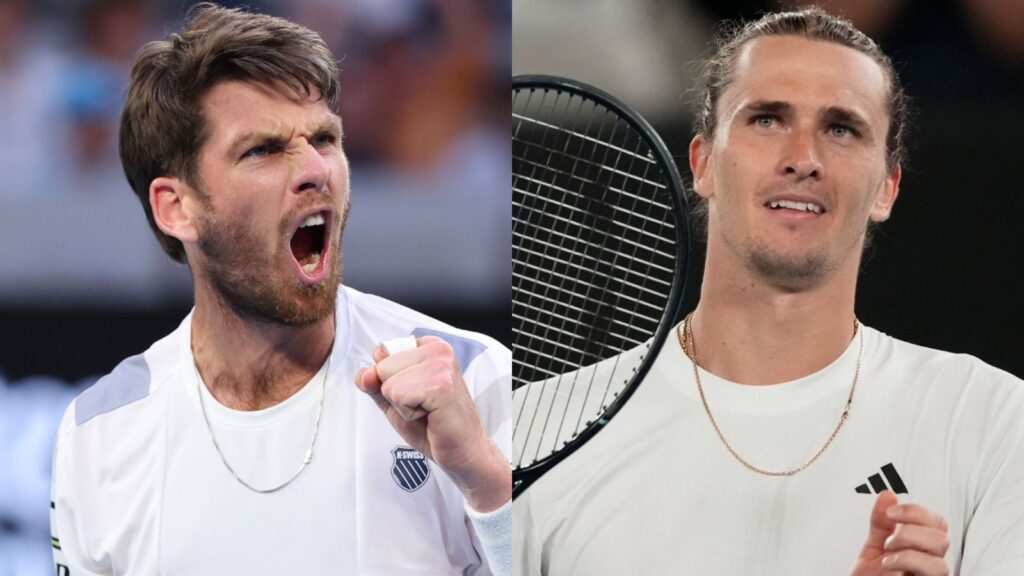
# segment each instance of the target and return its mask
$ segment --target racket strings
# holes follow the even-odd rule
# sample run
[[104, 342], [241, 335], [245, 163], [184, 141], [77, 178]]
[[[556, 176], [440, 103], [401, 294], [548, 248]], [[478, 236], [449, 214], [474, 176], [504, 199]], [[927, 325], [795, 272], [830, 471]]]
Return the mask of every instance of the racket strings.
[[[641, 182], [647, 183], [650, 169], [654, 163], [646, 158], [637, 154], [643, 145], [642, 141], [634, 135], [630, 134], [635, 141], [635, 153], [631, 154], [627, 153], [628, 162], [629, 164], [628, 168], [623, 174], [631, 175], [636, 168], [634, 165], [639, 157], [648, 161], [642, 165], [643, 175]], [[640, 215], [640, 208], [646, 208], [646, 213], [642, 217], [649, 217], [652, 206], [650, 202], [646, 202], [636, 195], [627, 195], [631, 202], [631, 206], [627, 213]], [[627, 268], [631, 268], [635, 266], [637, 262], [637, 251], [639, 247], [639, 243], [631, 242]], [[606, 383], [600, 403], [602, 411], [606, 409], [607, 405], [610, 400], [608, 396], [612, 388], [613, 383], [610, 378]], [[617, 310], [622, 310], [622, 300], [626, 295], [624, 290], [611, 290], [615, 295], [615, 301], [612, 305]], [[587, 405], [592, 387], [593, 380], [598, 373], [595, 371], [591, 373], [591, 383], [587, 387], [587, 394], [584, 398], [583, 403], [584, 408]], [[585, 411], [581, 410], [577, 419], [574, 430], [577, 434], [584, 421]], [[631, 298], [627, 297], [627, 301], [633, 302], [633, 318], [635, 318], [636, 307], [645, 300], [638, 298]], [[621, 251], [616, 251], [610, 264], [615, 267], [619, 258], [623, 255]], [[605, 338], [602, 339], [602, 343], [614, 334], [610, 329], [605, 334]], [[610, 281], [615, 278], [615, 275], [610, 273], [604, 277]], [[616, 365], [621, 357], [616, 353], [615, 360]], [[653, 183], [654, 186], [664, 189], [663, 185]], [[637, 207], [638, 201], [643, 203], [643, 207]], [[622, 246], [624, 238], [620, 237], [620, 247]], [[561, 428], [556, 434], [556, 439], [561, 433]], [[661, 295], [655, 292], [654, 295], [658, 297]], [[597, 415], [587, 414], [593, 418]], [[625, 195], [623, 191], [619, 195]], [[635, 228], [633, 230], [643, 231]], [[623, 228], [630, 228], [628, 225]], [[586, 424], [591, 423], [587, 420]]]
[[[540, 226], [562, 240], [556, 245], [538, 238], [531, 232], [531, 237], [525, 237], [520, 229], [515, 230], [515, 250], [552, 261], [545, 263], [560, 266], [568, 266], [578, 270], [586, 268], [580, 264], [551, 255], [552, 250], [556, 253], [572, 252], [569, 257], [577, 256], [582, 260], [591, 260], [585, 263], [590, 267], [601, 261], [585, 253], [569, 251], [564, 244], [565, 238], [575, 242], [582, 233], [580, 229], [582, 225], [573, 220], [556, 215], [550, 216], [551, 208], [541, 206], [540, 218], [554, 218], [556, 222], [542, 222]], [[610, 281], [626, 285], [634, 289], [649, 292], [652, 297], [665, 292], [661, 289], [671, 286], [671, 282], [659, 280], [647, 270], [642, 270], [635, 264], [638, 270], [633, 270], [611, 263], [612, 273], [605, 277]], [[601, 227], [623, 226], [619, 220], [603, 217], [605, 222], [598, 221], [588, 232], [609, 236], [601, 240], [600, 244], [606, 244], [611, 240], [622, 242], [631, 242], [622, 231], [605, 232]], [[638, 232], [650, 236], [645, 239], [646, 244], [633, 243], [633, 248], [652, 252], [646, 260], [648, 266], [658, 267], [651, 259], [656, 256], [652, 253], [657, 249], [647, 245], [652, 241], [657, 242], [666, 234], [671, 233], [671, 228], [659, 231], [662, 235], [653, 235], [645, 230], [630, 227]], [[518, 286], [526, 295], [544, 300], [556, 306], [563, 304], [567, 307], [579, 310], [579, 306], [546, 299], [546, 295]], [[515, 260], [524, 267], [531, 269], [535, 273], [542, 273], [546, 271], [517, 254]], [[584, 299], [579, 293], [563, 285], [558, 287], [563, 296]], [[614, 147], [619, 151], [632, 155], [634, 159], [643, 158], [645, 163], [650, 163], [650, 159], [628, 151], [620, 147]], [[644, 285], [645, 280], [661, 284], [658, 290], [652, 290]], [[657, 314], [663, 310], [658, 306], [648, 305], [651, 313]], [[565, 233], [557, 230], [556, 226], [575, 231], [575, 235]], [[672, 272], [668, 267], [660, 267], [662, 272], [669, 277]], [[663, 254], [662, 258], [670, 262], [674, 254]], [[547, 290], [552, 286], [542, 281], [536, 281]], [[539, 244], [541, 251], [533, 250], [528, 246]], [[522, 316], [514, 312], [516, 320], [525, 320]], [[629, 213], [621, 207], [612, 205], [614, 209]], [[573, 206], [568, 206], [572, 211], [582, 212]], [[562, 190], [568, 194], [579, 195], [569, 190]], [[641, 213], [633, 213], [638, 217], [646, 217]], [[642, 340], [632, 339], [634, 345]], [[516, 208], [525, 208], [517, 202]], [[646, 304], [645, 300], [639, 299], [639, 303]], [[664, 226], [664, 222], [658, 222], [658, 226]], [[629, 275], [635, 275], [636, 279], [631, 279]], [[667, 209], [667, 205], [658, 206]], [[560, 206], [567, 206], [563, 201]], [[582, 285], [587, 283], [578, 281]], [[572, 215], [578, 220], [578, 216]]]
[[[580, 236], [587, 238], [585, 243], [593, 247], [596, 233], [601, 233], [601, 224], [607, 225], [612, 218], [608, 215], [601, 213], [600, 209], [605, 207], [599, 204], [597, 210], [591, 210], [590, 214], [594, 218], [585, 218], [584, 221], [590, 220], [590, 224], [584, 232], [591, 232]], [[547, 426], [541, 431], [542, 437], [547, 436], [554, 439], [555, 448], [570, 414], [570, 410], [563, 410], [553, 435], [548, 436], [548, 430]], [[575, 370], [570, 378], [565, 375], [559, 377], [559, 385], [556, 389], [557, 396], [565, 380], [570, 380], [568, 395], [571, 399], [574, 395], [581, 375], [580, 370]], [[595, 373], [591, 373], [584, 386], [584, 392], [577, 422], [583, 418], [594, 382]], [[584, 300], [589, 304], [594, 304], [591, 294], [596, 288], [599, 295], [606, 290], [605, 286], [598, 286], [592, 277], [590, 282], [584, 282], [585, 288]], [[603, 315], [597, 314], [590, 330], [586, 330], [586, 334], [592, 342], [600, 343], [604, 341], [604, 337], [594, 338], [594, 331], [608, 319]], [[609, 154], [619, 156], [622, 149], [610, 146], [599, 147], [604, 156], [599, 164], [606, 166], [609, 162]], [[599, 263], [603, 261], [608, 247], [607, 239], [596, 243], [598, 250], [596, 258]], [[577, 268], [574, 275], [574, 280], [577, 284], [581, 282], [584, 275], [590, 273], [582, 268]], [[616, 133], [621, 131], [620, 123], [613, 123], [612, 130], [608, 137], [609, 142], [614, 141]], [[578, 167], [587, 168], [586, 163], [574, 161], [583, 154], [579, 154], [574, 157], [573, 170], [569, 173], [574, 176]], [[602, 133], [607, 120], [607, 111], [603, 111], [601, 118]], [[539, 457], [542, 447], [539, 442], [533, 456], [534, 462]], [[548, 410], [548, 421], [555, 411], [551, 405]], [[600, 138], [588, 141], [597, 148], [596, 143], [601, 142]], [[560, 328], [564, 331], [567, 319], [563, 317]], [[613, 254], [613, 259], [618, 257], [618, 254]], [[587, 197], [584, 204], [589, 204]], [[572, 137], [566, 140], [571, 141]]]
[[[625, 152], [632, 162], [633, 161], [639, 158], [645, 158], [642, 155], [631, 152], [620, 146], [613, 146], [611, 147], [619, 152]], [[564, 413], [559, 425], [557, 432], [556, 430], [555, 437], [560, 436], [567, 419], [568, 413]], [[548, 417], [545, 422], [543, 430], [546, 434], [551, 423], [550, 418], [552, 413], [549, 411], [547, 414]], [[585, 406], [586, 400], [592, 391], [592, 383], [588, 383], [584, 403]], [[578, 383], [578, 372], [574, 376], [571, 387], [574, 389]], [[578, 430], [578, 428], [583, 416], [582, 410], [578, 416], [576, 425]], [[635, 245], [630, 256], [632, 261], [636, 259], [636, 248]], [[611, 388], [607, 386], [605, 388], [605, 398], [602, 398], [602, 402], [606, 400], [608, 390]], [[559, 388], [563, 384], [564, 380], [560, 378], [558, 382]], [[603, 160], [604, 163], [609, 163], [609, 160], [606, 156]], [[614, 354], [620, 350], [612, 348]], [[621, 300], [621, 295], [620, 293], [616, 299], [617, 300]], [[577, 272], [576, 277], [577, 282], [580, 278]], [[615, 257], [616, 259], [620, 256], [616, 253]], [[587, 297], [589, 300], [589, 288], [588, 291]], [[621, 159], [618, 159], [618, 163], [621, 163]], [[619, 305], [619, 302], [615, 302], [615, 305]], [[591, 378], [593, 378], [595, 374], [591, 374]], [[531, 432], [536, 429], [535, 428], [531, 428]], [[632, 209], [637, 209], [634, 205]], [[639, 300], [634, 300], [634, 302], [639, 302]], [[635, 168], [631, 167], [629, 168], [632, 170]], [[574, 169], [572, 173], [576, 173]], [[594, 285], [590, 285], [591, 289]], [[646, 180], [646, 175], [644, 179]]]
[[[514, 329], [513, 356], [514, 383], [532, 381], [558, 375], [561, 361], [556, 361], [558, 350], [545, 355], [548, 361], [537, 362], [538, 358], [524, 357], [522, 352], [532, 350], [542, 350], [541, 343], [533, 341], [544, 336], [533, 331]], [[529, 314], [517, 309], [522, 308], [521, 297], [515, 296], [522, 292], [520, 284], [526, 276], [516, 271], [516, 266], [520, 259], [516, 253], [516, 237], [522, 237], [525, 228], [529, 225], [527, 220], [513, 217], [513, 322], [515, 326], [517, 316], [522, 319], [521, 324], [529, 322]], [[519, 198], [518, 207], [529, 212], [534, 212], [533, 202], [542, 196], [524, 191], [518, 195], [520, 174], [526, 173], [521, 167], [514, 166], [513, 175], [514, 204]], [[516, 101], [521, 95], [526, 94], [525, 109], [531, 109], [536, 91], [515, 92], [512, 108], [516, 109]], [[530, 164], [530, 182], [540, 183], [535, 174], [548, 162]], [[521, 123], [516, 121], [513, 142], [525, 141], [525, 135], [520, 137]], [[535, 429], [535, 421], [540, 411], [533, 411], [530, 422], [525, 428], [528, 432]], [[520, 422], [526, 405], [525, 401], [516, 417], [515, 430], [521, 430]], [[545, 108], [548, 97], [555, 95], [544, 90], [541, 94], [540, 108]], [[541, 130], [539, 142], [541, 149], [552, 133]], [[552, 301], [547, 296], [548, 290], [552, 285], [545, 282], [543, 295], [537, 295], [543, 300]], [[570, 101], [563, 100], [567, 112]], [[528, 342], [520, 342], [523, 335], [527, 336]], [[513, 163], [515, 166], [518, 155], [513, 154]], [[574, 115], [578, 117], [579, 107]], [[515, 354], [516, 349], [520, 351], [519, 355]], [[517, 388], [519, 384], [514, 384], [513, 389]]]
[[[556, 411], [549, 406], [544, 412], [543, 425], [537, 426], [532, 420], [527, 432], [526, 437], [523, 441], [525, 445], [529, 445], [532, 435], [537, 434], [542, 438], [537, 443], [537, 455], [541, 449], [542, 441], [551, 423], [551, 417]], [[531, 341], [538, 336], [541, 343], [548, 342], [553, 342], [557, 344], [562, 344], [558, 338], [552, 338], [550, 333], [555, 323], [551, 323], [541, 324], [534, 323], [534, 328], [539, 327], [543, 329], [543, 334], [538, 334], [534, 332], [521, 331], [517, 334], [527, 334], [531, 337], [530, 348], [537, 348], [536, 343]], [[559, 238], [559, 243], [555, 253], [570, 254], [578, 251], [579, 239], [563, 233]], [[572, 159], [568, 172], [573, 175], [582, 164], [576, 161], [577, 155], [568, 153], [569, 146], [573, 143], [571, 139], [563, 139], [563, 156]], [[549, 211], [549, 207], [545, 206], [531, 207], [528, 217], [524, 222], [530, 222], [529, 216], [535, 218], [539, 215], [543, 215]], [[532, 236], [536, 236], [540, 230], [552, 230], [552, 227], [543, 222], [534, 221], [532, 223], [534, 229], [530, 231]], [[553, 398], [557, 398], [563, 395], [563, 384], [567, 380], [559, 376], [556, 381]], [[574, 125], [583, 111], [586, 101], [582, 99], [576, 99], [577, 104], [575, 110], [573, 121]], [[566, 276], [561, 276], [560, 282], [555, 291], [555, 296], [560, 296], [566, 292]], [[557, 159], [549, 148], [543, 166], [554, 165]], [[554, 139], [558, 136], [557, 131], [542, 130], [544, 136], [541, 140], [541, 149], [544, 149], [543, 143], [550, 134]], [[543, 300], [550, 300], [549, 291], [554, 287], [553, 283], [549, 282], [544, 286]], [[585, 130], [589, 131], [597, 115], [591, 111], [587, 115], [587, 125]], [[565, 320], [570, 315], [563, 315], [561, 325], [553, 330], [563, 334], [566, 332]], [[541, 199], [546, 203], [549, 199], [544, 193], [542, 186], [533, 199]], [[570, 354], [563, 352], [562, 356], [571, 356], [572, 349], [585, 351], [585, 347], [575, 346], [569, 346]], [[560, 374], [567, 371], [564, 360], [556, 371]], [[600, 122], [597, 136], [601, 137], [605, 128], [605, 123]], [[573, 377], [568, 394], [570, 398], [576, 384], [576, 379]], [[558, 199], [558, 204], [563, 207], [568, 197], [564, 196]], [[573, 250], [567, 250], [565, 243], [567, 239], [573, 244]], [[535, 173], [539, 165], [535, 163], [531, 167], [531, 172]], [[536, 409], [533, 413], [535, 419], [541, 411]], [[542, 181], [548, 181], [550, 176], [546, 174]], [[575, 279], [578, 281], [580, 276], [578, 269]], [[564, 412], [558, 429], [564, 421]], [[566, 106], [574, 100], [568, 98]], [[583, 296], [584, 304], [586, 304], [587, 297]], [[514, 262], [518, 260], [514, 254]], [[613, 125], [613, 137], [615, 128]], [[525, 153], [520, 157], [526, 157]], [[532, 309], [538, 309], [535, 305]], [[523, 407], [527, 406], [524, 401]], [[518, 299], [514, 298], [514, 302]], [[557, 439], [557, 435], [553, 438]]]
[[[551, 90], [525, 90], [513, 94], [514, 156], [513, 340], [515, 389], [544, 380], [544, 386], [528, 387], [526, 394], [547, 396], [520, 402], [513, 434], [520, 436], [517, 468], [544, 457], [543, 452], [558, 450], [557, 440], [576, 436], [587, 417], [597, 418], [618, 393], [610, 379], [595, 388], [596, 369], [585, 374], [581, 369], [612, 357], [611, 373], [615, 374], [620, 353], [650, 340], [661, 319], [675, 268], [674, 227], [676, 223], [666, 197], [668, 186], [645, 141], [615, 114], [588, 100]], [[583, 392], [578, 411], [569, 410], [569, 398], [577, 398], [577, 386]], [[585, 412], [594, 395], [601, 410]], [[532, 411], [528, 423], [522, 419], [528, 405]], [[556, 403], [565, 404], [566, 409], [556, 415]]]

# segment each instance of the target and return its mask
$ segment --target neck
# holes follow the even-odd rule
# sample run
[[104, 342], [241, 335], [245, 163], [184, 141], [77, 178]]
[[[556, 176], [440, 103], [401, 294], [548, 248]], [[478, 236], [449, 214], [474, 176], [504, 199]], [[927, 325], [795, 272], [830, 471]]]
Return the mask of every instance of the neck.
[[212, 395], [223, 405], [237, 410], [257, 410], [278, 404], [296, 392], [318, 372], [330, 353], [335, 331], [333, 315], [306, 326], [288, 326], [271, 323], [239, 315], [208, 287], [200, 287], [197, 281], [195, 309], [192, 320], [192, 349], [197, 368]]
[[849, 344], [854, 332], [854, 301], [859, 258], [853, 257], [820, 283], [799, 291], [787, 290], [772, 285], [740, 265], [730, 265], [726, 255], [715, 253], [715, 245], [710, 242], [700, 302], [692, 318], [693, 337], [703, 367], [708, 371], [732, 382], [755, 385], [774, 384], [794, 380], [821, 370], [840, 356]]

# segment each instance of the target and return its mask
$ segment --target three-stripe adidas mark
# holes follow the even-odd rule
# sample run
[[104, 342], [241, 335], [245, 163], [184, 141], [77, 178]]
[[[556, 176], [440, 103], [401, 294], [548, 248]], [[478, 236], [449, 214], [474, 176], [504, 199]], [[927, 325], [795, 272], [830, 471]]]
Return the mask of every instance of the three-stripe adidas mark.
[[[870, 476], [867, 483], [859, 485], [855, 489], [856, 493], [872, 494], [872, 488], [875, 494], [889, 489], [898, 494], [904, 494], [908, 493], [908, 489], [892, 463], [889, 463], [881, 467], [881, 475], [877, 473]], [[887, 486], [885, 481], [881, 476], [884, 475], [889, 484]]]

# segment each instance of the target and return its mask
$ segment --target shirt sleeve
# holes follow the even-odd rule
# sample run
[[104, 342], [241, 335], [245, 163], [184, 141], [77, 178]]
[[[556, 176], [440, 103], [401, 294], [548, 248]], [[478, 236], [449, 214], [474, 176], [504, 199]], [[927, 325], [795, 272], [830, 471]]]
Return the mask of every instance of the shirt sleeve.
[[50, 511], [51, 539], [56, 576], [107, 576], [113, 573], [85, 561], [85, 555], [82, 549], [81, 538], [82, 534], [75, 493], [74, 475], [70, 469], [67, 441], [70, 426], [69, 417], [73, 405], [66, 413], [60, 429], [54, 453], [52, 470]]
[[1016, 381], [1011, 398], [1004, 398], [995, 403], [998, 407], [987, 427], [991, 435], [978, 449], [983, 455], [977, 470], [977, 483], [974, 489], [980, 497], [976, 499], [973, 515], [969, 519], [964, 539], [964, 546], [960, 572], [961, 576], [1007, 576], [1024, 574], [1024, 483], [1024, 382]]

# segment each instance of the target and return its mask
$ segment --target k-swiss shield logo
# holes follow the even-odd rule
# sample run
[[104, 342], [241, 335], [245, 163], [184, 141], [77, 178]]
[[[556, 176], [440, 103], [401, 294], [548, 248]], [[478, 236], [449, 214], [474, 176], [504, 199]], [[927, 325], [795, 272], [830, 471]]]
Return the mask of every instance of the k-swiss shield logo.
[[395, 447], [392, 451], [394, 462], [391, 470], [391, 474], [396, 483], [403, 489], [409, 492], [419, 489], [426, 481], [430, 473], [429, 467], [423, 454], [408, 447]]

